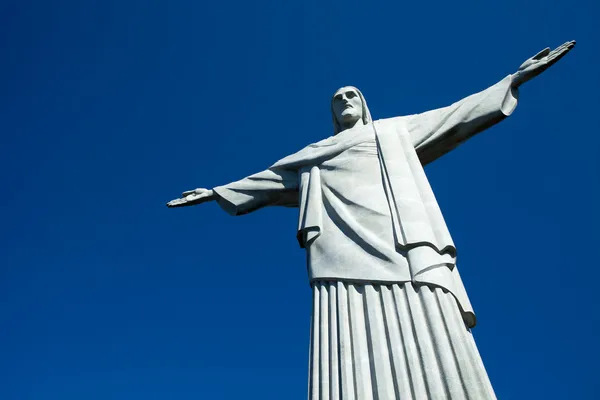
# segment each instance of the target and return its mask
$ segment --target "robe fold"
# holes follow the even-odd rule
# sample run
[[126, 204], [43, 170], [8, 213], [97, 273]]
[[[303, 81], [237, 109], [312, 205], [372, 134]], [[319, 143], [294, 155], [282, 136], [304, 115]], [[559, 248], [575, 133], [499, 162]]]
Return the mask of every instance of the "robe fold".
[[475, 326], [475, 316], [456, 266], [456, 249], [422, 166], [443, 155], [471, 137], [510, 115], [516, 106], [518, 96], [509, 76], [493, 86], [446, 107], [418, 114], [379, 120], [366, 125], [350, 129], [306, 147], [298, 152], [280, 160], [266, 170], [232, 183], [214, 188], [219, 206], [232, 215], [241, 215], [263, 207], [279, 205], [299, 208], [297, 236], [301, 247], [306, 248], [310, 282], [337, 281], [380, 284], [409, 282], [443, 288], [455, 297], [466, 324], [470, 327]]

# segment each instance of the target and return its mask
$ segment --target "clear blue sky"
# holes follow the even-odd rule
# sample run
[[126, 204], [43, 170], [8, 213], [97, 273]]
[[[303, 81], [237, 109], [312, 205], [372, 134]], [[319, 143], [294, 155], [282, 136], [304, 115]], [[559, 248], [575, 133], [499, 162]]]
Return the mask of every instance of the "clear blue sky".
[[598, 151], [600, 3], [595, 0], [547, 1], [540, 0], [392, 2], [368, 1], [242, 1], [220, 2], [176, 1], [17, 1], [4, 3], [0, 13], [0, 213], [0, 398], [4, 400], [157, 399], [302, 399], [306, 398], [311, 293], [307, 281], [304, 254], [295, 240], [296, 212], [289, 209], [269, 209], [232, 219], [214, 204], [171, 210], [163, 205], [184, 190], [223, 184], [263, 169], [279, 158], [332, 134], [329, 98], [340, 85], [355, 85], [363, 91], [375, 118], [410, 114], [446, 105], [497, 82], [542, 48], [577, 39], [578, 46], [555, 66], [522, 88], [520, 103], [514, 115], [426, 168], [457, 246], [461, 271], [479, 320], [474, 334], [499, 399], [595, 399], [599, 397], [598, 362], [600, 355], [600, 270], [598, 266], [600, 157]]

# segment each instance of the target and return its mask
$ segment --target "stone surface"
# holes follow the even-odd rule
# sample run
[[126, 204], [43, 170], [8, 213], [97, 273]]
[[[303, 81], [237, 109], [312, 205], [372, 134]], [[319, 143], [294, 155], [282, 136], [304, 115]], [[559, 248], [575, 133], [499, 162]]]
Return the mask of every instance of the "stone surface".
[[214, 200], [231, 215], [242, 215], [267, 206], [286, 206], [299, 208], [297, 236], [300, 244], [307, 251], [309, 277], [313, 292], [309, 398], [314, 399], [428, 398], [451, 399], [491, 399], [495, 396], [470, 332], [475, 323], [475, 316], [455, 263], [456, 249], [422, 167], [478, 133], [509, 116], [516, 107], [519, 86], [542, 72], [566, 54], [576, 43], [568, 42], [553, 51], [546, 49], [524, 62], [516, 73], [508, 76], [489, 88], [446, 107], [418, 114], [373, 121], [362, 93], [355, 87], [342, 87], [333, 96], [331, 105], [334, 135], [280, 160], [266, 170], [238, 181], [211, 189], [195, 189], [168, 203], [169, 207], [187, 206]]

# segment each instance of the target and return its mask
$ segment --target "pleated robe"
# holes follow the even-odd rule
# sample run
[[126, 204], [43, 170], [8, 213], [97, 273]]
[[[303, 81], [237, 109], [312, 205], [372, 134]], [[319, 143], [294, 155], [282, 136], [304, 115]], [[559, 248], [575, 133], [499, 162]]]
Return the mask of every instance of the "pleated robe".
[[[469, 330], [475, 325], [475, 317], [455, 265], [456, 251], [421, 166], [434, 160], [475, 134], [508, 116], [516, 106], [517, 92], [510, 86], [510, 76], [488, 89], [466, 98], [448, 107], [420, 114], [377, 121], [369, 126], [341, 132], [336, 137], [325, 139], [277, 162], [269, 169], [236, 182], [215, 188], [219, 205], [232, 215], [241, 215], [266, 206], [296, 206], [300, 209], [298, 239], [307, 252], [308, 271], [313, 294], [313, 306], [309, 377], [309, 399], [495, 399], [494, 393]], [[416, 195], [403, 198], [403, 192], [420, 179], [424, 181]], [[398, 162], [395, 151], [406, 155], [404, 164]], [[389, 143], [398, 143], [398, 149], [389, 149]], [[421, 232], [432, 232], [428, 238]]]
[[334, 282], [313, 282], [313, 306], [309, 368], [309, 399], [361, 399], [415, 399], [495, 399], [495, 395], [469, 328], [465, 325], [453, 296], [443, 289], [410, 283], [381, 285]]

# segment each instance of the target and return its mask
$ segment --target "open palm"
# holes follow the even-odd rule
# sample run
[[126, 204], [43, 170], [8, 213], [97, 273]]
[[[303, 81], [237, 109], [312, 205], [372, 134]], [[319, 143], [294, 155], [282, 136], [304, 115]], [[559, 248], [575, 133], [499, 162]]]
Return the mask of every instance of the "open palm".
[[200, 204], [209, 201], [214, 200], [214, 194], [213, 190], [201, 188], [193, 190], [182, 192], [182, 197], [168, 202], [167, 206], [171, 208], [188, 206]]
[[574, 41], [570, 41], [565, 43], [553, 50], [546, 48], [524, 62], [513, 76], [513, 86], [517, 87], [540, 74], [563, 57], [575, 46], [576, 42]]

